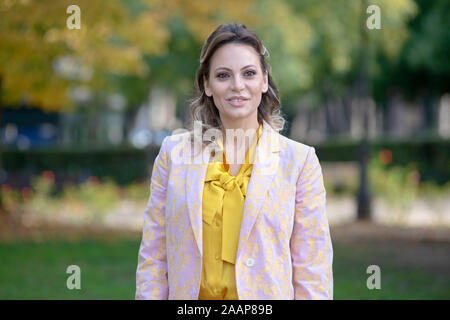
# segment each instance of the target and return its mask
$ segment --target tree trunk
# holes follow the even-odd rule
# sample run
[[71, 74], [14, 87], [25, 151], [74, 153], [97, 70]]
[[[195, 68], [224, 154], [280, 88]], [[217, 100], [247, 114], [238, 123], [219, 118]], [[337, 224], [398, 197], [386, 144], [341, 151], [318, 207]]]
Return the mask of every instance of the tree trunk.
[[361, 0], [362, 9], [361, 10], [362, 13], [360, 25], [361, 29], [361, 39], [360, 54], [359, 58], [360, 62], [360, 68], [359, 79], [357, 89], [357, 93], [359, 105], [358, 107], [362, 108], [363, 119], [363, 136], [361, 140], [359, 151], [360, 177], [360, 185], [357, 197], [357, 220], [371, 220], [371, 196], [369, 186], [367, 167], [369, 156], [368, 127], [369, 123], [368, 114], [368, 107], [370, 92], [370, 79], [368, 73], [368, 40], [365, 21], [366, 17], [365, 15], [367, 4], [365, 0]]
[[[3, 109], [2, 96], [3, 91], [2, 90], [2, 78], [0, 74], [0, 130], [2, 126], [2, 113]], [[0, 138], [0, 179], [3, 179], [3, 175], [5, 172], [3, 168], [2, 153], [3, 149], [3, 145], [1, 137]], [[0, 189], [0, 216], [4, 216], [5, 210], [4, 204], [2, 191]]]

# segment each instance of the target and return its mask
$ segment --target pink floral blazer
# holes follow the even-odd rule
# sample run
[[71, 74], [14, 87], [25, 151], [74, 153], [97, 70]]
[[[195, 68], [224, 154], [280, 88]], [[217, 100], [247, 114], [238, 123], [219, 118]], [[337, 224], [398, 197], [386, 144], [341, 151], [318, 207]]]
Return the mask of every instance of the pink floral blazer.
[[[240, 299], [250, 300], [255, 299], [333, 299], [333, 283], [332, 266], [333, 252], [326, 210], [326, 193], [320, 164], [314, 148], [282, 136], [264, 121], [263, 128], [256, 150], [252, 173], [247, 192], [235, 266], [237, 291]], [[165, 137], [154, 164], [150, 186], [150, 195], [144, 214], [143, 234], [139, 250], [136, 278], [136, 299], [198, 299], [202, 266], [202, 197], [205, 175], [211, 150], [205, 149], [194, 156], [187, 138], [188, 132]], [[187, 161], [186, 154], [191, 155]]]

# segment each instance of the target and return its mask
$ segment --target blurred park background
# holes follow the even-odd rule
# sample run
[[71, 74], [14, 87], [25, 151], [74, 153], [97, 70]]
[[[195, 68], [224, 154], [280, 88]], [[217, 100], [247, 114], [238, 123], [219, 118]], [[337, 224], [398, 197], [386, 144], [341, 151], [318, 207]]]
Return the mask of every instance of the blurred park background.
[[[273, 77], [280, 91], [283, 111], [288, 121], [283, 134], [295, 140], [315, 147], [322, 166], [327, 193], [327, 209], [334, 249], [334, 299], [450, 299], [450, 2], [446, 0], [260, 0], [189, 0], [76, 0], [72, 1], [0, 0], [0, 299], [133, 299], [139, 242], [153, 162], [163, 138], [189, 123], [188, 99], [194, 96], [194, 75], [198, 67], [201, 47], [207, 36], [221, 23], [241, 22], [258, 34], [269, 51]], [[68, 265], [78, 265], [81, 269], [81, 290], [69, 290], [66, 286]], [[381, 289], [369, 290], [366, 285], [368, 265], [378, 265], [381, 270]], [[66, 20], [75, 21], [68, 7], [75, 4], [80, 8], [80, 29], [69, 29]], [[381, 29], [370, 28], [378, 11]]]

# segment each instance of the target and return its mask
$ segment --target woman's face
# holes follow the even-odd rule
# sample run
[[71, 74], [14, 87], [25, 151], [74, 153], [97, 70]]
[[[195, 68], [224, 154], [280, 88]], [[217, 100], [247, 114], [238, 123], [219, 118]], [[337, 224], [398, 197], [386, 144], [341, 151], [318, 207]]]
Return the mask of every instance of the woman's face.
[[260, 103], [263, 93], [268, 91], [268, 78], [267, 73], [263, 74], [257, 53], [251, 46], [243, 44], [229, 43], [219, 48], [213, 55], [211, 59], [209, 75], [209, 81], [204, 76], [205, 92], [210, 98], [212, 96], [223, 123], [231, 123], [237, 120], [240, 123], [250, 121], [250, 123], [257, 123], [257, 109]]

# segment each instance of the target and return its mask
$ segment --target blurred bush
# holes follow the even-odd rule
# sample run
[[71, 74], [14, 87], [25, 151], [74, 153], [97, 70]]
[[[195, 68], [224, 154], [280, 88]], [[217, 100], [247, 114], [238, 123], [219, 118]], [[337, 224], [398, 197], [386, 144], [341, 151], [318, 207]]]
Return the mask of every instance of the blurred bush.
[[2, 192], [7, 200], [6, 205], [7, 213], [12, 217], [31, 227], [40, 224], [50, 224], [91, 225], [101, 225], [109, 214], [115, 214], [121, 201], [130, 201], [143, 204], [147, 201], [149, 194], [149, 185], [146, 180], [137, 180], [126, 186], [119, 186], [109, 177], [100, 179], [92, 175], [82, 184], [65, 184], [61, 192], [55, 192], [55, 179], [53, 171], [47, 170], [40, 175], [32, 177], [31, 188], [23, 187], [21, 192], [15, 190], [8, 185], [2, 185]]
[[150, 188], [149, 181], [147, 184], [147, 180], [141, 180], [136, 180], [132, 183], [125, 187], [121, 189], [122, 195], [123, 197], [133, 201], [147, 201], [149, 197], [149, 192]]
[[416, 165], [412, 163], [406, 166], [397, 166], [387, 167], [379, 157], [372, 157], [369, 166], [369, 174], [372, 191], [373, 191], [375, 196], [380, 197], [387, 201], [391, 208], [399, 212], [406, 212], [414, 203], [419, 194], [420, 173], [417, 170]]
[[23, 150], [5, 149], [2, 154], [2, 158], [4, 169], [8, 172], [27, 172], [31, 174], [37, 175], [46, 170], [50, 170], [55, 173], [73, 176], [79, 176], [83, 180], [91, 175], [100, 178], [110, 177], [116, 183], [122, 185], [127, 185], [137, 179], [147, 178], [149, 175], [149, 167], [153, 162], [159, 152], [160, 146], [152, 146], [148, 148], [141, 150], [129, 147], [105, 149], [97, 149], [93, 150], [89, 149], [55, 149]]
[[80, 185], [69, 185], [64, 187], [62, 198], [62, 203], [69, 203], [82, 204], [86, 207], [85, 210], [90, 214], [92, 222], [101, 222], [103, 218], [109, 211], [114, 209], [120, 199], [119, 187], [109, 178], [104, 179], [101, 183], [98, 178], [94, 176], [88, 178], [86, 182]]
[[[379, 153], [383, 150], [390, 150], [391, 155], [391, 160], [386, 165], [386, 167], [392, 167], [396, 166], [405, 167], [413, 163], [420, 176], [420, 182], [433, 182], [442, 187], [450, 180], [450, 141], [435, 137], [429, 138], [421, 138], [404, 140], [378, 139], [370, 142], [370, 158], [379, 157]], [[359, 144], [355, 141], [331, 140], [319, 145], [314, 145], [320, 161], [325, 161], [329, 162], [338, 161], [357, 161]]]

